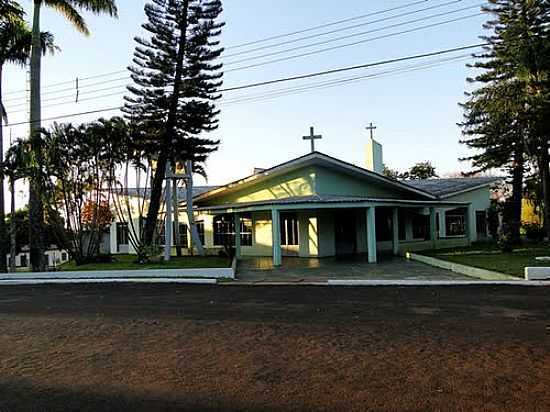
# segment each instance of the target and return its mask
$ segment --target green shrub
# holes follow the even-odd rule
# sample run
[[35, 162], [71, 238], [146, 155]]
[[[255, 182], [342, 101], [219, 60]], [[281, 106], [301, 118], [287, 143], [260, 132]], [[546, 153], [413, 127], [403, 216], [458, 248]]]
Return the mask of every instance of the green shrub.
[[540, 242], [544, 240], [545, 236], [545, 232], [544, 227], [536, 223], [526, 223], [522, 225], [522, 227], [525, 233], [526, 238], [531, 241]]

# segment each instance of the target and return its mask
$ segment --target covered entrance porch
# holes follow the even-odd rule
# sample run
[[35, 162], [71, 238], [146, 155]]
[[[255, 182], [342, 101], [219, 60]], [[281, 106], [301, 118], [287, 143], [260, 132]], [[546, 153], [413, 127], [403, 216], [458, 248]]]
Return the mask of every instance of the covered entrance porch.
[[[377, 263], [381, 255], [400, 256], [403, 252], [461, 245], [469, 243], [468, 230], [462, 238], [443, 239], [439, 234], [438, 210], [451, 207], [470, 208], [467, 203], [425, 201], [379, 200], [356, 198], [336, 198], [332, 197], [325, 199], [316, 196], [308, 199], [296, 199], [244, 205], [233, 208], [209, 208], [208, 212], [215, 222], [222, 220], [232, 225], [225, 224], [225, 233], [217, 233], [215, 228], [223, 226], [214, 224], [213, 240], [219, 238], [220, 234], [231, 238], [237, 258], [256, 257], [270, 258], [272, 267], [282, 266], [284, 257], [317, 258], [330, 258], [346, 256], [361, 256], [369, 263]], [[471, 225], [467, 218], [465, 225]]]

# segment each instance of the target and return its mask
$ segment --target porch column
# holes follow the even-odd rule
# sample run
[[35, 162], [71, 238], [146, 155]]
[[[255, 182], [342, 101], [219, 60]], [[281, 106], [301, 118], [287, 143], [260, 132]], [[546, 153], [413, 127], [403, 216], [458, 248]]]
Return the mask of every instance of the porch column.
[[281, 234], [280, 231], [280, 212], [276, 209], [272, 209], [272, 237], [273, 259], [273, 266], [281, 266], [282, 264]]
[[241, 256], [241, 221], [239, 212], [234, 214], [235, 234], [235, 254], [236, 258], [240, 258]]
[[437, 245], [437, 219], [436, 210], [434, 207], [430, 207], [429, 212], [430, 210], [430, 238], [433, 250], [434, 249], [436, 249]]
[[392, 240], [393, 244], [393, 253], [395, 256], [399, 255], [399, 210], [396, 206], [393, 210], [392, 224], [393, 234]]
[[476, 214], [472, 204], [470, 203], [465, 211], [466, 235], [469, 245], [472, 242], [477, 240], [476, 219]]
[[375, 207], [371, 207], [367, 208], [367, 237], [368, 259], [368, 263], [377, 263], [377, 252], [376, 237], [375, 214]]

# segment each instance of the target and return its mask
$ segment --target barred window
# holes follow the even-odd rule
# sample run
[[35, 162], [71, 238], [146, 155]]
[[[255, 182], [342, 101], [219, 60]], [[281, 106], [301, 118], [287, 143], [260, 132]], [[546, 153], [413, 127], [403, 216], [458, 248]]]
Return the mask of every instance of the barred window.
[[[214, 234], [214, 246], [235, 246], [235, 237], [236, 233], [235, 228], [235, 220], [233, 215], [219, 215], [214, 218], [213, 226]], [[252, 246], [252, 219], [250, 214], [242, 214], [240, 220], [240, 230], [241, 246]]]

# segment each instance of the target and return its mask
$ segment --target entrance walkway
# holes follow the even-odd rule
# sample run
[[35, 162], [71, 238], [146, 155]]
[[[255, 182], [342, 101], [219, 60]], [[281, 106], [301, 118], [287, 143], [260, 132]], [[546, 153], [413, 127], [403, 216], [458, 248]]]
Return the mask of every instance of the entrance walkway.
[[477, 279], [459, 275], [449, 271], [397, 257], [382, 258], [377, 264], [368, 264], [366, 256], [353, 256], [355, 257], [314, 259], [298, 258], [284, 258], [282, 267], [277, 268], [273, 267], [271, 258], [244, 258], [239, 261], [236, 278], [236, 282], [275, 282], [279, 281], [290, 282], [324, 282], [330, 279], [347, 280], [345, 279], [362, 280], [475, 280]]

